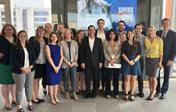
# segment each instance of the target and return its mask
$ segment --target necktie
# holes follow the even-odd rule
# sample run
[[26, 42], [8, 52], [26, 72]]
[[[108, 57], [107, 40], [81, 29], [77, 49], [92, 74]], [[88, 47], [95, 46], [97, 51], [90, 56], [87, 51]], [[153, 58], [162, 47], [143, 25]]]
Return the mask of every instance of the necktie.
[[163, 31], [162, 39], [164, 40], [166, 36], [167, 33]]

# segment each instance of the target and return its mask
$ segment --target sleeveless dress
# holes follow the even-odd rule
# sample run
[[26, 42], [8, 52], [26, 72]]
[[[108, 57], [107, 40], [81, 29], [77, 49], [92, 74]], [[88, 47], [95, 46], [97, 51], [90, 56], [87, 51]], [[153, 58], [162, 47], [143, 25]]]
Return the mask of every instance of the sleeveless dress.
[[[47, 60], [46, 67], [46, 84], [49, 85], [56, 85], [60, 83], [60, 78], [61, 68], [58, 73], [55, 73], [53, 68], [52, 67]], [[48, 45], [50, 50], [51, 56], [52, 59], [54, 64], [57, 65], [59, 64], [60, 60], [60, 46], [56, 45], [52, 45], [50, 44]]]

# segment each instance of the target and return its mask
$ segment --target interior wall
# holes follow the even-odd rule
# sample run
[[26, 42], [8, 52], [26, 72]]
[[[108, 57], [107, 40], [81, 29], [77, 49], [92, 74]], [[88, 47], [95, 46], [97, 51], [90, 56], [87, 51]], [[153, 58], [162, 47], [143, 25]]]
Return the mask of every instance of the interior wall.
[[150, 15], [151, 13], [150, 20], [150, 25], [151, 25], [155, 26], [157, 30], [161, 29], [162, 14], [163, 2], [163, 0], [153, 0], [155, 1], [151, 0], [151, 10]]
[[149, 14], [150, 10], [150, 0], [137, 0], [137, 21], [135, 22], [140, 23], [142, 22], [145, 23], [145, 24], [147, 27], [150, 23], [150, 12]]

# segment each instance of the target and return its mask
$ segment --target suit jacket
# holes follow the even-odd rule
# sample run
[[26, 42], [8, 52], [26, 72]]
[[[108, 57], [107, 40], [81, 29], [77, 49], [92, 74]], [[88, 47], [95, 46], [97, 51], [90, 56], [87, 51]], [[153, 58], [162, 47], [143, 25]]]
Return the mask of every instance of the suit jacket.
[[[174, 59], [176, 55], [176, 33], [174, 31], [170, 30], [167, 32], [167, 34], [164, 40], [163, 41], [164, 45], [163, 50], [163, 63], [167, 63], [168, 60], [170, 60], [174, 61]], [[157, 31], [157, 36], [161, 37], [163, 32], [163, 30]]]
[[[36, 37], [34, 36], [30, 38], [29, 41], [29, 45], [30, 43], [31, 49], [32, 49], [34, 53], [34, 57], [35, 61], [36, 61], [40, 53], [40, 48], [41, 50], [40, 44], [36, 39]], [[48, 40], [45, 36], [44, 38], [45, 44], [48, 45]]]
[[114, 51], [111, 47], [110, 41], [106, 40], [103, 44], [104, 50], [105, 61], [104, 62], [104, 67], [108, 67], [109, 61], [111, 58], [114, 58], [114, 56], [118, 58], [115, 60], [116, 65], [117, 64], [120, 64], [121, 60], [120, 61], [121, 52], [120, 43], [117, 41], [115, 41], [115, 44]]
[[13, 58], [12, 60], [13, 56], [13, 52], [15, 48], [15, 43], [16, 39], [14, 36], [14, 44], [9, 42], [4, 36], [0, 36], [0, 53], [1, 53], [4, 55], [1, 59], [0, 57], [0, 64], [2, 64], [9, 65], [13, 63]]
[[[20, 47], [17, 47], [14, 52], [13, 59], [14, 57], [13, 62], [13, 72], [19, 74], [23, 73], [22, 72], [21, 69], [24, 65], [25, 54], [23, 49], [20, 45]], [[27, 44], [27, 48], [26, 46], [29, 56], [29, 66], [32, 65], [34, 66], [35, 65], [34, 53], [30, 46], [28, 45], [30, 44]], [[30, 70], [33, 71], [34, 69], [34, 67]]]
[[[62, 42], [61, 40], [61, 44], [63, 51], [63, 56], [64, 60], [62, 64], [62, 68], [68, 68], [68, 66], [65, 61], [72, 62], [72, 63], [74, 62], [78, 62], [77, 61], [78, 55], [78, 45], [76, 41], [75, 40], [71, 40], [71, 44], [70, 48], [71, 54], [71, 59], [70, 61], [69, 53], [69, 49], [66, 41], [64, 39]], [[77, 65], [77, 63], [76, 63], [76, 67]]]
[[93, 67], [97, 69], [98, 69], [98, 64], [101, 63], [103, 64], [103, 47], [101, 39], [96, 37], [95, 38], [93, 49], [92, 52], [89, 45], [89, 41], [88, 37], [86, 37], [82, 40], [81, 49], [80, 47], [81, 52], [80, 50], [81, 56], [80, 54], [81, 62], [81, 63], [85, 63], [85, 67], [87, 68], [88, 67]]
[[[106, 30], [104, 30], [105, 36], [106, 37], [105, 40], [107, 39], [108, 33]], [[95, 36], [99, 38], [101, 37], [98, 37], [97, 32], [98, 34], [98, 28], [95, 32]]]

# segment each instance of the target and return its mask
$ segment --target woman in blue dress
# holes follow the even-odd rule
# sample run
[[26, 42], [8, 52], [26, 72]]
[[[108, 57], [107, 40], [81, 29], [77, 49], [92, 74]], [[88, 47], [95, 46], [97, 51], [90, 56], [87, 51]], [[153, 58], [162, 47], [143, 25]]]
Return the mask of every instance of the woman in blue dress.
[[62, 47], [57, 45], [58, 41], [58, 37], [56, 33], [52, 32], [49, 37], [49, 43], [50, 41], [49, 45], [46, 46], [46, 54], [47, 58], [46, 71], [46, 82], [49, 88], [49, 91], [51, 99], [51, 103], [55, 105], [55, 104], [60, 103], [59, 99], [57, 97], [58, 85], [60, 82], [60, 75], [61, 69], [60, 69], [63, 59]]

